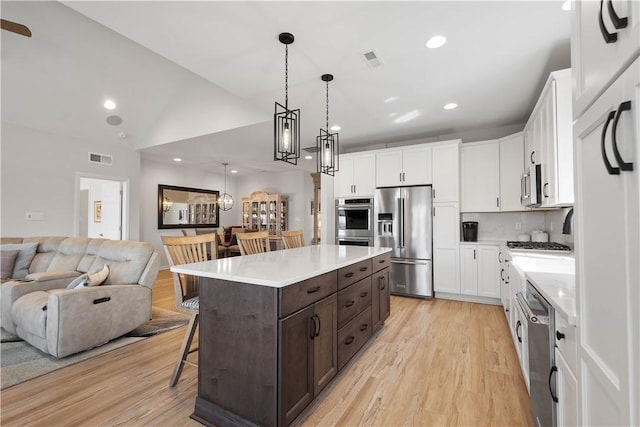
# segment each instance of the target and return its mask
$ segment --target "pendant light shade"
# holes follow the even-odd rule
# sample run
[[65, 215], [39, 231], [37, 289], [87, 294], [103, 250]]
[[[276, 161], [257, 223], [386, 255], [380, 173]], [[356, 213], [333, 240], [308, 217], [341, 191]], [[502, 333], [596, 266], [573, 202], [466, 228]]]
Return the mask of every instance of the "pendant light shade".
[[333, 80], [333, 75], [329, 74], [323, 74], [320, 79], [326, 83], [326, 129], [320, 129], [320, 134], [316, 137], [317, 159], [317, 172], [326, 174], [332, 176], [339, 170], [339, 136], [337, 132], [333, 134], [329, 132], [329, 82]]
[[294, 42], [294, 36], [290, 33], [281, 33], [279, 36], [279, 41], [285, 45], [285, 105], [275, 102], [274, 122], [274, 161], [282, 161], [296, 165], [297, 161], [300, 156], [300, 109], [290, 110], [288, 104], [288, 46]]
[[218, 204], [220, 209], [224, 211], [228, 211], [228, 210], [232, 209], [233, 205], [234, 205], [234, 201], [232, 196], [226, 192], [226, 186], [227, 170], [228, 163], [223, 163], [225, 172], [224, 191], [218, 199]]

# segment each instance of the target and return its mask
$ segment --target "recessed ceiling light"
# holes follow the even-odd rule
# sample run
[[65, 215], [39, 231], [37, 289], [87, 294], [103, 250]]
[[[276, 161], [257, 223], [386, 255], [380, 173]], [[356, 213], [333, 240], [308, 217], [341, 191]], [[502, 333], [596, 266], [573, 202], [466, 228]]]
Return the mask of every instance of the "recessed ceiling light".
[[310, 160], [313, 159], [313, 156], [309, 155], [306, 155], [305, 158], [306, 160]]
[[332, 131], [337, 131], [341, 130], [341, 126], [337, 125], [333, 125], [331, 128]]
[[126, 133], [122, 131], [121, 131], [117, 133], [117, 136], [122, 139], [126, 139], [127, 137]]
[[571, 9], [571, 1], [569, 0], [565, 0], [562, 5], [562, 10], [565, 11], [570, 11]]
[[104, 102], [104, 108], [106, 108], [108, 110], [112, 110], [116, 108], [116, 103], [112, 100], [109, 99]]
[[230, 173], [235, 174], [239, 172], [236, 170], [230, 170]]
[[457, 108], [458, 105], [455, 103], [449, 103], [442, 107], [446, 110], [449, 110]]
[[431, 49], [438, 48], [442, 47], [446, 42], [446, 37], [445, 37], [441, 35], [437, 35], [432, 37], [426, 42], [426, 47]]
[[384, 100], [384, 103], [390, 103], [398, 100], [399, 98], [396, 96], [390, 96]]
[[177, 162], [181, 162], [182, 160], [182, 158], [173, 158], [173, 161]]

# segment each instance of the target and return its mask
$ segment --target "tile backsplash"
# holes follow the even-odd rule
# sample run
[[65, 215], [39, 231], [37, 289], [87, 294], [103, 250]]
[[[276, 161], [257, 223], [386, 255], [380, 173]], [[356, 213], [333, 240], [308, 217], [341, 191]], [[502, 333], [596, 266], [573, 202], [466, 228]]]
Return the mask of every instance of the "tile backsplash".
[[517, 212], [475, 213], [461, 213], [461, 222], [468, 221], [478, 221], [478, 240], [495, 240], [499, 241], [518, 240], [519, 234], [527, 234], [531, 235], [532, 231], [537, 229], [545, 231], [549, 234], [549, 240], [560, 243], [566, 244], [573, 247], [573, 235], [563, 235], [562, 231], [564, 220], [570, 208], [556, 209], [558, 210], [542, 211]]

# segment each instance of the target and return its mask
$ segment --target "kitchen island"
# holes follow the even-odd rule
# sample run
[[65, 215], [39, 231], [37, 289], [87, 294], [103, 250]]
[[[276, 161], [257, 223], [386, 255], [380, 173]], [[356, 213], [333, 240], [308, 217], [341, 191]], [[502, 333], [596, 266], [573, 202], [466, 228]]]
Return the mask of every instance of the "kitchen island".
[[204, 424], [221, 426], [242, 425], [287, 426], [297, 417], [382, 325], [389, 314], [389, 280], [390, 248], [319, 245], [170, 267], [172, 272], [200, 276], [200, 320], [198, 374], [198, 394], [192, 418]]

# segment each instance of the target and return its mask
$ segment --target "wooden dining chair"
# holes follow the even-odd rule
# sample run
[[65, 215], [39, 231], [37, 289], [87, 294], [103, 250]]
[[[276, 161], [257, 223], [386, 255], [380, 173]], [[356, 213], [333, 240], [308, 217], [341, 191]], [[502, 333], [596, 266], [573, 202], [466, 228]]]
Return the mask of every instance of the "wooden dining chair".
[[203, 229], [195, 228], [195, 235], [216, 234], [216, 245], [209, 244], [210, 248], [209, 253], [213, 253], [213, 246], [216, 246], [217, 255], [216, 258], [225, 257], [227, 252], [227, 247], [222, 244], [219, 237], [218, 231], [214, 229], [210, 228], [201, 228]]
[[[192, 343], [199, 321], [199, 277], [172, 272], [176, 305], [177, 309], [192, 314], [181, 348], [179, 358], [173, 372], [170, 382], [170, 387], [175, 387], [185, 364], [197, 367], [197, 364], [187, 360], [187, 356], [191, 353], [197, 351], [197, 347], [191, 348]], [[210, 252], [211, 248], [217, 248], [216, 233], [188, 236], [161, 236], [166, 256], [170, 266], [199, 262], [217, 258], [217, 251]]]
[[247, 255], [261, 253], [270, 251], [269, 235], [268, 231], [262, 231], [258, 232], [253, 232], [235, 233], [236, 236], [241, 255]]
[[285, 249], [295, 248], [304, 246], [303, 230], [298, 230], [282, 231], [281, 236], [282, 234], [282, 239], [283, 245]]

